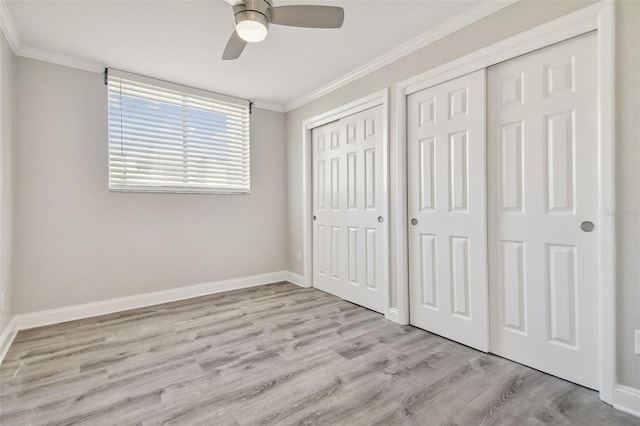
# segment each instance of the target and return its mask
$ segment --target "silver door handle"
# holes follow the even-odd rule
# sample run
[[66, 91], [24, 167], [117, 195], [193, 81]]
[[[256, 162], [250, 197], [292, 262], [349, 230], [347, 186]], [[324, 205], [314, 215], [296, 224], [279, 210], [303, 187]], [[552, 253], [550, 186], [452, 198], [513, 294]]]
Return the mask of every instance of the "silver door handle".
[[377, 220], [378, 220], [379, 223], [383, 223], [384, 219], [383, 216], [378, 216]]
[[418, 220], [416, 218], [412, 218], [410, 222], [411, 222], [411, 224], [415, 226], [416, 225], [418, 224]]
[[317, 216], [315, 214], [313, 217], [314, 222], [315, 221], [317, 220]]
[[580, 229], [585, 232], [592, 232], [595, 228], [595, 226], [593, 222], [589, 221], [583, 221], [580, 225]]

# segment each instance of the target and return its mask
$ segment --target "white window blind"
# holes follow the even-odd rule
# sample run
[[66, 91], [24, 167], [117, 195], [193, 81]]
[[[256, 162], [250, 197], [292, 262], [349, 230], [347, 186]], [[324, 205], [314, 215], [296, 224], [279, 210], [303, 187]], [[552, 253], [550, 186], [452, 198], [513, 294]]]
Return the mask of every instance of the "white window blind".
[[109, 151], [109, 185], [111, 190], [132, 191], [219, 193], [250, 193], [250, 138], [249, 107], [229, 98], [208, 96], [207, 92], [119, 72], [108, 70]]

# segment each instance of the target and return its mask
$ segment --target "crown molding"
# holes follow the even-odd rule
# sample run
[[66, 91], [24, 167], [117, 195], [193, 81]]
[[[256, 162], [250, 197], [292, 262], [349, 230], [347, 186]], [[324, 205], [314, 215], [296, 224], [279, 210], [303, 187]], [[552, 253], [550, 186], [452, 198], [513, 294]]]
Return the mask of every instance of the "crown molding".
[[256, 100], [252, 102], [255, 108], [256, 108], [278, 112], [283, 113], [287, 112], [285, 105], [284, 105]]
[[286, 105], [285, 110], [289, 112], [297, 108], [332, 92], [373, 72], [393, 62], [433, 43], [475, 22], [515, 3], [520, 0], [485, 0], [479, 5], [464, 13], [459, 15], [427, 32], [395, 48], [364, 65], [313, 91], [306, 94]]
[[16, 30], [5, 0], [0, 0], [0, 28], [6, 39], [10, 47], [14, 54], [18, 52], [22, 46], [17, 32]]
[[77, 58], [30, 47], [23, 46], [16, 52], [14, 52], [17, 56], [42, 61], [76, 69], [97, 73], [104, 71], [106, 65], [102, 63]]

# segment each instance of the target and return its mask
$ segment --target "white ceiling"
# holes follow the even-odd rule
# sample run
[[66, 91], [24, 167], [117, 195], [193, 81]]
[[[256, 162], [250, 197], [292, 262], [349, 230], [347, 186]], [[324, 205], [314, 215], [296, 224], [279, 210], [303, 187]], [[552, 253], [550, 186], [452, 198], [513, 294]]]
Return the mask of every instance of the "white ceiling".
[[240, 59], [235, 61], [223, 61], [219, 58], [234, 27], [230, 7], [222, 0], [135, 0], [105, 1], [83, 0], [66, 1], [56, 0], [38, 1], [6, 0], [7, 5], [22, 46], [89, 61], [132, 72], [244, 98], [285, 105], [367, 63], [395, 48], [478, 6], [481, 0], [406, 1], [394, 0], [383, 1], [361, 0], [339, 1], [275, 0], [275, 6], [286, 4], [323, 4], [343, 7], [345, 11], [344, 27], [338, 30], [304, 29], [272, 25], [266, 40], [261, 43], [248, 45]]

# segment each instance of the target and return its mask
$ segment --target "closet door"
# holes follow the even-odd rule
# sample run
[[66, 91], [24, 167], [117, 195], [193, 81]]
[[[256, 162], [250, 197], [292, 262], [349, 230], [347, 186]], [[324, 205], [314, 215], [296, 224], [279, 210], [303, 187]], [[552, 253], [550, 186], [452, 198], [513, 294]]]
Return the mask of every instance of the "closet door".
[[408, 182], [410, 297], [410, 324], [484, 351], [488, 351], [487, 272], [485, 163], [485, 71], [481, 70], [411, 95], [407, 99]]
[[383, 177], [387, 166], [384, 161], [383, 148], [382, 106], [378, 106], [312, 130], [313, 196], [313, 286], [317, 288], [381, 313], [386, 313], [388, 302], [388, 247], [387, 194]]
[[491, 332], [491, 352], [594, 389], [598, 387], [598, 309], [597, 305], [598, 241], [598, 181], [596, 43], [592, 32], [488, 68], [488, 142]]

